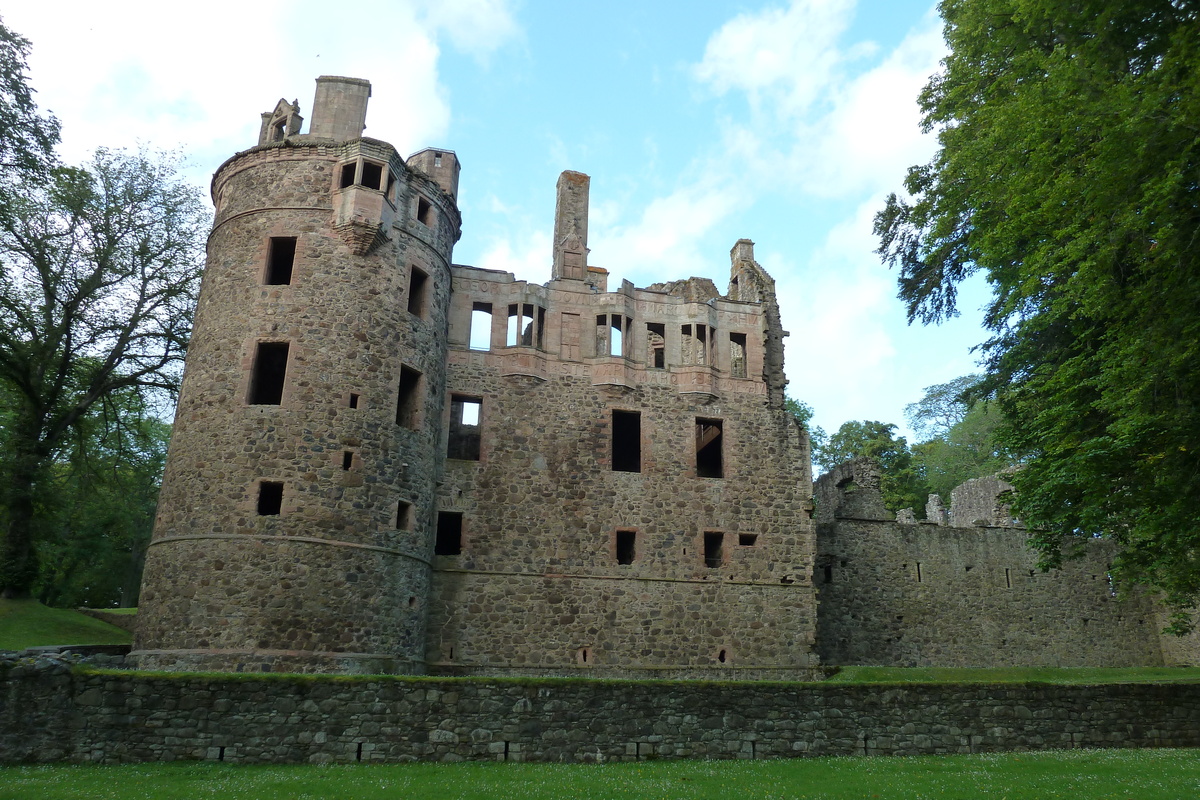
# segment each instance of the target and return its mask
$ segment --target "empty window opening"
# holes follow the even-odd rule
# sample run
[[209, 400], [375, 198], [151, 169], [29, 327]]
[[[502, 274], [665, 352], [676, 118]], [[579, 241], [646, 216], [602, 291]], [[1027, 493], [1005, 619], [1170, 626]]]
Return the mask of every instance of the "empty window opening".
[[377, 190], [382, 189], [383, 171], [383, 165], [368, 161], [364, 161], [362, 167], [362, 173], [360, 183], [365, 187]]
[[739, 546], [748, 547], [752, 547], [756, 545], [757, 538], [757, 534], [749, 533], [740, 533], [738, 536], [738, 542]]
[[265, 284], [270, 285], [287, 285], [291, 283], [297, 243], [297, 237], [271, 237], [269, 245], [267, 270]]
[[418, 197], [417, 210], [417, 221], [428, 227], [432, 227], [432, 205], [425, 197]]
[[591, 656], [589, 648], [585, 647], [579, 649], [577, 652], [577, 661], [581, 664], [588, 664]]
[[428, 276], [425, 272], [414, 265], [410, 271], [409, 290], [407, 304], [407, 311], [419, 317], [423, 317], [425, 312], [427, 281]]
[[624, 355], [623, 342], [623, 317], [616, 315], [611, 315], [611, 334], [609, 342], [609, 355], [614, 356], [620, 356]]
[[618, 530], [616, 533], [616, 553], [617, 563], [623, 565], [632, 564], [635, 559], [636, 551], [636, 532], [632, 530]]
[[920, 562], [916, 562], [916, 574], [918, 582], [923, 582], [922, 566]]
[[408, 601], [408, 606], [411, 608], [415, 607], [417, 603], [417, 598], [414, 596], [409, 596]]
[[532, 304], [510, 304], [508, 311], [508, 325], [507, 342], [508, 346], [532, 346], [533, 338]]
[[618, 314], [609, 315], [603, 314], [596, 317], [596, 356], [625, 356], [624, 346], [625, 332], [631, 323], [630, 319]]
[[612, 471], [641, 472], [641, 447], [640, 412], [613, 410], [612, 415]]
[[343, 451], [342, 460], [342, 467], [343, 471], [348, 471], [352, 469], [354, 461], [354, 452], [349, 450]]
[[709, 531], [704, 533], [703, 537], [705, 566], [709, 568], [717, 568], [721, 566], [723, 561], [723, 552], [724, 534], [721, 532], [713, 532]]
[[721, 420], [696, 418], [696, 468], [698, 477], [713, 478], [723, 478], [723, 429]]
[[282, 505], [283, 482], [263, 481], [259, 485], [259, 489], [257, 505], [257, 513], [261, 516], [280, 516]]
[[726, 663], [727, 659], [727, 653], [725, 649], [721, 649], [718, 654], [718, 661], [721, 663]]
[[665, 325], [661, 323], [647, 323], [647, 364], [651, 369], [665, 369]]
[[452, 396], [448, 443], [447, 457], [453, 459], [480, 461], [481, 437], [481, 399], [456, 396]]
[[435, 153], [434, 158], [434, 167], [442, 167], [442, 153]]
[[681, 354], [682, 364], [705, 365], [710, 363], [710, 344], [716, 331], [705, 325], [689, 325], [681, 325]]
[[260, 342], [257, 346], [251, 374], [249, 403], [253, 405], [277, 405], [281, 404], [286, 375], [289, 347], [289, 342]]
[[462, 551], [463, 514], [459, 512], [438, 512], [437, 528], [434, 551], [436, 555], [444, 556], [459, 555]]
[[342, 166], [341, 171], [341, 175], [339, 184], [340, 188], [346, 188], [354, 185], [357, 166], [357, 162], [350, 162]]
[[731, 361], [730, 372], [731, 376], [735, 378], [743, 378], [747, 377], [746, 353], [746, 334], [742, 333], [730, 333], [730, 340]]
[[469, 336], [469, 348], [473, 350], [479, 350], [486, 351], [491, 349], [492, 304], [476, 302], [472, 307]]
[[396, 177], [394, 173], [389, 170], [388, 172], [387, 185], [385, 195], [390, 201], [394, 202], [395, 196]]
[[1011, 569], [1007, 568], [1005, 570], [1005, 574], [1006, 588], [1012, 588]]
[[596, 318], [596, 355], [600, 356], [608, 353], [610, 348], [609, 341], [609, 336], [608, 315], [598, 315]]
[[403, 500], [398, 501], [395, 520], [395, 527], [399, 530], [412, 530], [413, 516], [413, 507], [411, 503]]
[[544, 350], [544, 335], [546, 310], [539, 306], [536, 309], [536, 324], [534, 342], [534, 346], [540, 350]]
[[422, 374], [402, 364], [399, 385], [396, 418], [397, 424], [410, 429], [416, 429], [419, 419], [419, 412], [421, 404], [421, 393], [420, 389]]
[[827, 564], [823, 566], [823, 582], [828, 584], [833, 582], [833, 564]]
[[357, 409], [359, 406], [360, 395], [357, 393], [350, 393], [348, 399], [348, 407], [352, 409]]

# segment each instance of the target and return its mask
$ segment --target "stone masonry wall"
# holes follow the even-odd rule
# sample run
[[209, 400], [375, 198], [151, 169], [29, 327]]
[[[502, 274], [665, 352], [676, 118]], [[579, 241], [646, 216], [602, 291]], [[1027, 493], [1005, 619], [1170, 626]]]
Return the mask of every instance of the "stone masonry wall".
[[824, 684], [591, 681], [583, 680], [504, 681], [406, 678], [356, 679], [272, 676], [180, 677], [121, 674], [73, 674], [64, 668], [0, 667], [0, 763], [97, 762], [204, 760], [237, 763], [327, 763], [488, 760], [537, 761], [631, 761], [649, 758], [763, 758], [840, 755], [905, 755], [1086, 747], [1200, 747], [1200, 684], [1071, 686], [1030, 685], [969, 685], [843, 686]]

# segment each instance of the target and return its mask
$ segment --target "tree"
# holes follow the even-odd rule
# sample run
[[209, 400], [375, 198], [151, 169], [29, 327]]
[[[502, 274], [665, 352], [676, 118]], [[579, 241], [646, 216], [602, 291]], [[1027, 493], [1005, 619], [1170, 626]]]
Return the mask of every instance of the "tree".
[[52, 116], [43, 116], [39, 114], [25, 75], [30, 44], [27, 40], [10, 30], [0, 20], [0, 171], [9, 185], [28, 176], [45, 176], [54, 161], [53, 150], [59, 139], [59, 122]]
[[823, 446], [827, 440], [827, 435], [822, 427], [814, 425], [810, 422], [816, 411], [808, 403], [788, 395], [785, 399], [785, 408], [809, 433], [811, 452], [814, 464], [819, 448]]
[[195, 188], [179, 179], [174, 158], [162, 155], [100, 150], [86, 169], [56, 167], [48, 184], [28, 186], [22, 194], [6, 193], [0, 202], [0, 381], [11, 398], [3, 439], [2, 479], [7, 520], [0, 555], [0, 586], [5, 597], [27, 596], [37, 575], [33, 543], [38, 514], [38, 485], [51, 481], [71, 436], [93, 411], [112, 408], [115, 398], [176, 390], [192, 317], [209, 217]]
[[1045, 564], [1059, 563], [1063, 542], [1105, 534], [1124, 546], [1113, 574], [1157, 587], [1179, 608], [1200, 599], [1200, 270], [1197, 243], [1200, 221], [1200, 1], [1188, 0], [942, 0], [949, 55], [920, 97], [926, 129], [937, 129], [940, 147], [930, 164], [911, 168], [905, 184], [910, 200], [891, 196], [875, 221], [882, 257], [899, 270], [899, 287], [911, 320], [934, 323], [954, 314], [956, 285], [975, 272], [985, 274], [994, 291], [985, 319], [993, 337], [984, 345], [987, 373], [981, 389], [996, 396], [1005, 418], [998, 433], [1009, 449], [1028, 454], [1025, 468], [1014, 475], [1017, 511], [1032, 528]]
[[896, 425], [874, 421], [847, 421], [825, 442], [814, 448], [814, 461], [826, 470], [857, 457], [869, 457], [879, 462], [881, 469], [881, 491], [885, 507], [894, 512], [911, 507], [922, 516], [929, 492], [904, 437], [895, 437]]
[[946, 383], [925, 387], [923, 399], [905, 406], [905, 417], [916, 434], [924, 439], [944, 437], [967, 416], [973, 401], [968, 395], [980, 382], [982, 377], [978, 375], [966, 375], [954, 379]]

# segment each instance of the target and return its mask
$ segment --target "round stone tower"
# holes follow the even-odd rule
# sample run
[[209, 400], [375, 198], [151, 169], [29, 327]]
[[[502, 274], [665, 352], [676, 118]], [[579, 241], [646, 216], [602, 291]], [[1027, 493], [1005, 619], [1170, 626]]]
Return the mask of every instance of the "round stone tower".
[[145, 575], [132, 659], [142, 668], [334, 672], [420, 672], [423, 661], [444, 396], [451, 253], [461, 229], [456, 200], [459, 165], [452, 151], [425, 150], [404, 161], [388, 143], [362, 137], [371, 84], [357, 78], [319, 77], [309, 134], [302, 134], [297, 105], [283, 100], [263, 117], [259, 145], [229, 158], [211, 182], [216, 213]]

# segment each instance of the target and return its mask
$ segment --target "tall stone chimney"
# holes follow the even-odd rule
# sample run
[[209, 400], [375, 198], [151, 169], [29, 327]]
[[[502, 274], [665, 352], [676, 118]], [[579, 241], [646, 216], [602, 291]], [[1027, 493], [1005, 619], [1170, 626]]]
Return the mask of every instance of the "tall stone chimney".
[[590, 178], [587, 174], [565, 170], [558, 179], [554, 230], [552, 279], [584, 280], [587, 273], [587, 260], [588, 214]]
[[313, 137], [345, 141], [361, 138], [364, 130], [368, 100], [371, 95], [371, 85], [368, 80], [335, 76], [322, 76], [316, 79], [317, 84], [309, 133]]

